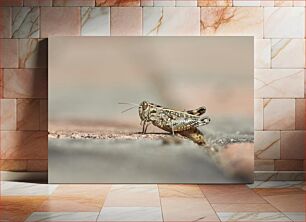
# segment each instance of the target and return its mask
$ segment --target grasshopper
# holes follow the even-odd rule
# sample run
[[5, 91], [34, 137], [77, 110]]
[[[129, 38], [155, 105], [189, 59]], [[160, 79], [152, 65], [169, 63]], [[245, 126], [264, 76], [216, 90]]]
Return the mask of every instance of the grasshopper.
[[208, 124], [210, 122], [210, 118], [207, 116], [201, 116], [206, 112], [206, 108], [203, 106], [193, 110], [182, 111], [178, 111], [173, 109], [166, 108], [156, 104], [144, 101], [137, 105], [131, 108], [133, 108], [138, 106], [138, 110], [141, 121], [142, 129], [142, 133], [145, 134], [149, 125], [152, 124], [157, 127], [173, 134], [177, 133], [183, 136], [187, 137], [193, 141], [199, 144], [205, 144], [204, 136], [197, 128], [197, 127]]

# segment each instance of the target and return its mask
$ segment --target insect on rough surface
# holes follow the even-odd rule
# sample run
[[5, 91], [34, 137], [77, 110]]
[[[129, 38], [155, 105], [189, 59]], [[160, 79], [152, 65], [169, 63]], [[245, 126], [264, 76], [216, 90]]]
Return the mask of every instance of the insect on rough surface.
[[175, 110], [163, 107], [159, 105], [145, 101], [142, 101], [139, 106], [139, 115], [141, 120], [142, 128], [142, 133], [146, 133], [148, 127], [151, 123], [155, 126], [159, 128], [169, 132], [173, 134], [177, 133], [183, 136], [187, 137], [198, 144], [202, 145], [205, 144], [204, 136], [201, 132], [197, 127], [208, 124], [210, 122], [210, 118], [207, 116], [202, 116], [206, 111], [206, 107], [200, 107], [194, 110], [180, 111]]

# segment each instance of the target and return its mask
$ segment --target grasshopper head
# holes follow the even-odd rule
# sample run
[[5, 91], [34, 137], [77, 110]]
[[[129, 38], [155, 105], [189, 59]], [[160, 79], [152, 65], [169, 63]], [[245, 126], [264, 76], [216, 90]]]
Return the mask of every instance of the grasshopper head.
[[144, 101], [140, 103], [139, 108], [139, 115], [141, 120], [145, 120], [148, 116], [149, 112], [149, 107], [150, 107], [148, 102], [146, 101]]

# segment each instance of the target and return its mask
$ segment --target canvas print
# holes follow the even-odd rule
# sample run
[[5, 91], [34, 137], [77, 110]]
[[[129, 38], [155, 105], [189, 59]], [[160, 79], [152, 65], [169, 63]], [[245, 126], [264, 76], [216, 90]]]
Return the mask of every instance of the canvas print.
[[253, 181], [254, 132], [253, 125], [253, 37], [53, 37], [48, 40], [49, 53], [48, 60], [48, 107], [49, 183], [238, 183], [249, 183]]

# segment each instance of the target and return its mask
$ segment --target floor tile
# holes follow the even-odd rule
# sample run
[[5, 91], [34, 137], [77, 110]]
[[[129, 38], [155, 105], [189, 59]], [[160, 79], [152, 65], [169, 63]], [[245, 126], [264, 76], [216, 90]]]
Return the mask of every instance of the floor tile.
[[216, 212], [277, 212], [278, 210], [270, 204], [266, 203], [263, 203], [259, 204], [212, 204], [212, 206]]
[[96, 220], [98, 216], [99, 212], [34, 212], [28, 217], [26, 221], [72, 221], [96, 221]]
[[104, 202], [103, 198], [98, 199], [94, 199], [90, 197], [86, 197], [74, 196], [66, 197], [50, 196], [52, 197], [48, 197], [48, 199], [44, 201], [38, 210], [40, 212], [96, 212], [100, 211], [102, 207]]
[[205, 196], [211, 204], [212, 203], [266, 203], [266, 201], [255, 192], [244, 185], [200, 185], [200, 187]]
[[111, 189], [106, 198], [104, 206], [109, 207], [159, 207], [160, 205], [159, 195], [157, 185], [113, 185]]
[[273, 221], [278, 221], [276, 222], [285, 221], [290, 221], [290, 219], [286, 217], [286, 216], [279, 212], [264, 212], [260, 213], [248, 212], [240, 212], [238, 213], [227, 212], [223, 213], [218, 213], [218, 215], [222, 222], [223, 221], [249, 221], [247, 222], [253, 221], [251, 222], [260, 221], [266, 221], [264, 222]]
[[295, 188], [275, 188], [273, 189], [255, 189], [255, 191], [259, 194], [267, 201], [279, 210], [283, 212], [303, 212], [305, 209], [305, 191]]
[[162, 221], [162, 217], [161, 208], [159, 207], [103, 207], [98, 218], [98, 221]]
[[200, 221], [219, 221], [219, 220], [213, 209], [205, 198], [176, 198], [170, 197], [172, 198], [161, 198], [161, 201], [164, 221]]
[[255, 183], [251, 184], [246, 185], [250, 188], [302, 188], [304, 184], [304, 181], [255, 181], [253, 182]]
[[197, 186], [199, 185], [173, 185], [161, 184], [163, 185], [158, 185], [160, 196], [161, 197], [178, 197], [197, 198], [203, 198], [204, 196], [199, 187]]
[[305, 214], [305, 212], [283, 212], [287, 217], [293, 221], [297, 222], [300, 221], [306, 221]]
[[1, 196], [0, 199], [0, 221], [23, 221], [33, 212], [37, 210], [42, 203], [47, 197], [39, 196], [17, 196], [19, 197], [13, 196]]
[[17, 182], [5, 181], [1, 181], [1, 195], [4, 196], [19, 196], [17, 195], [24, 196], [49, 195], [53, 193], [53, 192], [57, 187], [59, 185], [49, 184], [41, 184], [29, 183]]
[[105, 199], [106, 196], [110, 190], [111, 185], [97, 184], [61, 184], [63, 185], [59, 185], [57, 189], [53, 192], [52, 196], [65, 197], [85, 197], [97, 199]]

